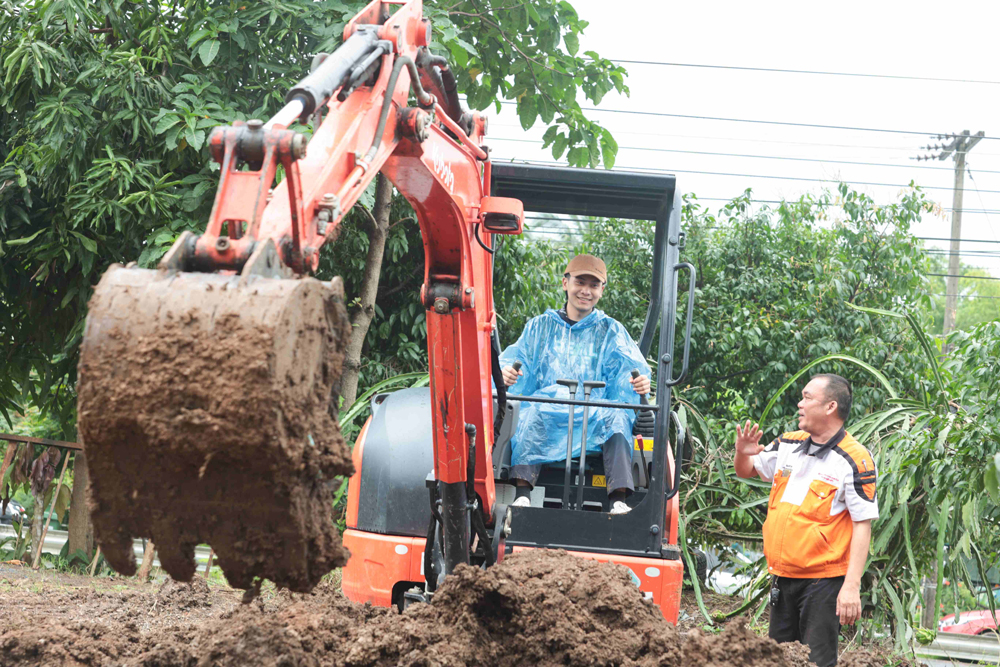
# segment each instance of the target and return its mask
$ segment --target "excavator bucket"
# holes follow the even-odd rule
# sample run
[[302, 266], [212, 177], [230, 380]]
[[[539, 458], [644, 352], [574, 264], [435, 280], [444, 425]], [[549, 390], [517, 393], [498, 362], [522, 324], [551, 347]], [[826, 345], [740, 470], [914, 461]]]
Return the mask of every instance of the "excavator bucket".
[[103, 276], [91, 300], [79, 363], [78, 424], [90, 471], [90, 504], [96, 537], [109, 564], [124, 575], [135, 572], [133, 537], [152, 538], [164, 569], [177, 580], [189, 581], [195, 572], [194, 547], [208, 543], [231, 586], [251, 588], [259, 577], [301, 593], [311, 590], [325, 573], [347, 561], [333, 518], [334, 478], [352, 473], [351, 459], [336, 420], [337, 391], [350, 327], [343, 304], [342, 281], [326, 283], [310, 278], [277, 278], [111, 267]]

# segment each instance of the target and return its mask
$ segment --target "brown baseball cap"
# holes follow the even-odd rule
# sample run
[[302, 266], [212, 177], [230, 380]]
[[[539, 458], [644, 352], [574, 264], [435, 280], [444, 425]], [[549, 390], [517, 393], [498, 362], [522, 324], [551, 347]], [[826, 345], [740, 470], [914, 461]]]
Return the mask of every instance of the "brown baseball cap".
[[607, 283], [607, 278], [606, 265], [602, 259], [588, 254], [581, 254], [573, 258], [568, 264], [564, 272], [572, 277], [580, 275], [591, 275], [600, 279], [602, 283]]

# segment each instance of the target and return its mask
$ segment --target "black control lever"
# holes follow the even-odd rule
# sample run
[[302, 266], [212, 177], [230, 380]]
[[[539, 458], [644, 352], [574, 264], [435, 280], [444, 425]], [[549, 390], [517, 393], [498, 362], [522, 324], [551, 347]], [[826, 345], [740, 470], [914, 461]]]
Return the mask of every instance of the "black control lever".
[[[640, 434], [640, 444], [639, 449], [641, 462], [643, 471], [648, 483], [649, 473], [644, 455], [644, 438]], [[643, 393], [640, 397], [640, 405], [648, 405], [648, 395]], [[642, 375], [638, 369], [631, 370], [631, 376], [634, 380]]]
[[587, 402], [593, 389], [606, 387], [606, 383], [599, 381], [586, 381], [583, 383], [584, 393], [584, 403], [581, 448], [578, 470], [579, 477], [577, 488], [577, 495], [576, 510], [583, 510], [583, 491], [585, 480], [585, 473], [584, 475], [585, 464], [589, 410], [589, 406]]
[[[564, 479], [563, 500], [563, 509], [568, 509], [571, 484], [572, 450], [573, 435], [575, 416], [575, 406], [570, 404], [570, 410], [566, 454]], [[570, 400], [575, 400], [576, 392], [579, 384], [577, 380], [567, 379], [559, 379], [555, 383], [569, 388]]]

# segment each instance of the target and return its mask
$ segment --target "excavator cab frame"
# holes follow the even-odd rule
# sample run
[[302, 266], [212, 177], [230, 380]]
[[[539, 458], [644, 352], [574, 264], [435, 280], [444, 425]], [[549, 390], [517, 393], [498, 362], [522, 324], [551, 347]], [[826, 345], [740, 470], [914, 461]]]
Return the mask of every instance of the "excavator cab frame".
[[[648, 358], [658, 329], [656, 405], [647, 408], [656, 415], [653, 448], [645, 474], [645, 485], [630, 498], [631, 512], [621, 515], [557, 507], [508, 507], [513, 491], [509, 478], [510, 440], [518, 402], [538, 399], [505, 394], [499, 383], [494, 409], [506, 402], [491, 456], [497, 499], [492, 511], [491, 544], [496, 560], [511, 552], [531, 548], [563, 548], [579, 556], [620, 563], [631, 570], [640, 589], [660, 607], [668, 621], [677, 621], [683, 571], [678, 543], [678, 496], [681, 469], [673, 463], [684, 458], [682, 428], [671, 445], [672, 390], [687, 375], [695, 276], [694, 266], [678, 261], [684, 238], [680, 225], [681, 201], [673, 175], [612, 172], [523, 164], [492, 164], [490, 196], [517, 199], [528, 212], [655, 221], [649, 306], [638, 345]], [[425, 550], [428, 507], [420, 502], [424, 476], [431, 466], [427, 441], [432, 435], [429, 414], [429, 391], [419, 387], [373, 398], [373, 414], [359, 435], [354, 451], [356, 474], [350, 479], [345, 544], [355, 554], [343, 572], [343, 588], [348, 598], [380, 604], [404, 604], [406, 590], [426, 587], [427, 571], [435, 578], [433, 559]], [[682, 359], [675, 358], [678, 275], [687, 270], [689, 281]], [[594, 489], [593, 473], [573, 476], [591, 498], [605, 489]], [[634, 404], [621, 404], [621, 409], [640, 409]], [[573, 403], [562, 399], [541, 399], [548, 402]]]

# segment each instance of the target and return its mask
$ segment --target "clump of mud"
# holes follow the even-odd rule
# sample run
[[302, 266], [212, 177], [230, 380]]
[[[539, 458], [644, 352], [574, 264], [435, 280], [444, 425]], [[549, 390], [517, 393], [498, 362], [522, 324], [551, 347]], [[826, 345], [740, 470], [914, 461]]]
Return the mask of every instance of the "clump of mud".
[[156, 598], [158, 604], [179, 609], [186, 609], [196, 607], [208, 607], [212, 605], [210, 598], [211, 592], [208, 584], [203, 578], [195, 577], [189, 582], [179, 582], [170, 578], [166, 579], [157, 593]]
[[894, 667], [926, 667], [926, 663], [896, 654], [886, 647], [874, 646], [866, 649], [853, 650], [840, 656], [837, 667], [886, 667], [890, 665]]
[[808, 667], [814, 664], [809, 661], [809, 648], [797, 642], [784, 644], [779, 644], [768, 638], [761, 637], [752, 632], [741, 622], [733, 622], [726, 626], [722, 633], [718, 635], [707, 634], [697, 629], [688, 634], [684, 642], [683, 651], [688, 664], [704, 667], [726, 667], [749, 665], [756, 667]]
[[342, 301], [342, 287], [310, 279], [286, 280], [206, 274], [175, 274], [112, 267], [103, 277], [91, 301], [79, 368], [78, 399], [79, 428], [91, 470], [89, 491], [95, 534], [109, 563], [122, 574], [135, 572], [132, 537], [152, 537], [164, 569], [177, 580], [189, 581], [195, 573], [194, 547], [209, 542], [231, 586], [249, 589], [256, 578], [267, 578], [294, 591], [310, 591], [325, 573], [347, 561], [332, 517], [333, 478], [353, 472], [349, 452], [328, 406], [335, 401], [350, 327]]

